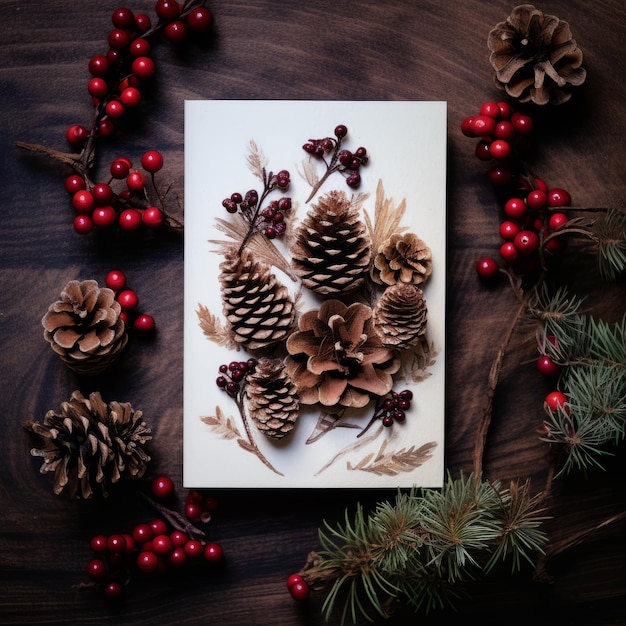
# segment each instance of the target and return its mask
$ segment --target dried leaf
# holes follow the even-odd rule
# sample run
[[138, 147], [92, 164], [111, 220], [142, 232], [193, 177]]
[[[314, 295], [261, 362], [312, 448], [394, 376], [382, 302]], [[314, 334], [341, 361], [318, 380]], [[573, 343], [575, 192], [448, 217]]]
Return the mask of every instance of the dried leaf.
[[383, 181], [379, 179], [376, 192], [375, 212], [373, 223], [367, 211], [365, 211], [364, 220], [369, 231], [372, 244], [372, 250], [375, 255], [380, 247], [391, 235], [401, 233], [406, 231], [407, 227], [399, 225], [402, 219], [406, 210], [406, 201], [405, 197], [396, 207], [392, 198], [386, 198], [384, 192]]
[[210, 312], [209, 308], [199, 303], [196, 311], [199, 321], [199, 325], [204, 335], [211, 341], [219, 345], [224, 346], [230, 349], [235, 349], [239, 350], [239, 346], [234, 342], [219, 318]]
[[247, 156], [247, 164], [252, 173], [262, 181], [264, 181], [264, 173], [268, 162], [267, 158], [261, 149], [259, 148], [254, 140], [250, 140], [249, 147], [249, 152]]
[[418, 448], [412, 445], [409, 449], [403, 448], [396, 452], [385, 452], [389, 440], [385, 440], [374, 460], [369, 464], [370, 455], [354, 466], [349, 461], [346, 467], [350, 470], [358, 470], [373, 473], [377, 475], [395, 476], [403, 472], [409, 472], [420, 466], [432, 456], [432, 451], [437, 444], [436, 442], [429, 442]]
[[217, 434], [221, 436], [224, 439], [232, 439], [241, 437], [240, 433], [231, 417], [227, 417], [219, 406], [216, 406], [216, 416], [210, 416], [200, 417], [201, 421], [215, 430]]
[[348, 422], [346, 422], [344, 416], [339, 416], [334, 414], [323, 412], [320, 415], [312, 432], [308, 439], [306, 440], [306, 444], [311, 444], [319, 440], [324, 435], [337, 427], [354, 428], [361, 428], [359, 425]]
[[427, 337], [422, 337], [421, 341], [416, 345], [402, 352], [401, 357], [401, 368], [398, 374], [398, 380], [404, 380], [416, 383], [423, 381], [432, 374], [427, 369], [435, 364], [438, 352], [434, 350], [434, 346], [428, 343]]

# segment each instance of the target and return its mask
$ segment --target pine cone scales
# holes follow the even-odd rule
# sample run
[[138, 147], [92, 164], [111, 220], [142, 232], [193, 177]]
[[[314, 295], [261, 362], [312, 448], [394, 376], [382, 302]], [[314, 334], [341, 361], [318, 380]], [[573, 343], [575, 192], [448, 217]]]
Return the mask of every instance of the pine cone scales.
[[44, 336], [53, 349], [70, 368], [79, 374], [92, 375], [100, 373], [118, 357], [128, 341], [124, 323], [120, 316], [121, 306], [115, 299], [113, 290], [106, 288], [100, 288], [95, 280], [78, 281], [72, 280], [65, 286], [60, 295], [60, 300], [52, 303], [43, 318]]
[[381, 334], [383, 346], [404, 350], [417, 345], [426, 331], [428, 313], [422, 290], [417, 285], [401, 282], [388, 287], [383, 293], [374, 308], [375, 329]]
[[75, 391], [68, 402], [63, 402], [59, 412], [47, 411], [43, 423], [29, 422], [24, 426], [40, 441], [40, 447], [31, 448], [31, 455], [44, 458], [40, 473], [54, 473], [54, 493], [58, 495], [65, 492], [72, 498], [90, 498], [96, 493], [106, 496], [108, 487], [124, 479], [137, 479], [143, 477], [151, 457], [145, 448], [151, 437], [151, 430], [142, 419], [142, 411], [134, 411], [129, 403], [113, 402], [107, 405], [96, 391], [86, 399], [79, 391]]
[[253, 373], [247, 376], [246, 396], [248, 412], [257, 426], [265, 435], [280, 440], [293, 430], [299, 413], [299, 401], [297, 389], [285, 370], [283, 361], [279, 359], [267, 358], [261, 358], [258, 362]]
[[350, 292], [362, 286], [370, 261], [371, 245], [365, 226], [361, 221], [357, 209], [343, 191], [332, 191], [320, 198], [317, 204], [313, 205], [297, 231], [296, 238], [291, 250], [294, 269], [304, 286], [321, 295], [325, 295]]
[[426, 282], [432, 273], [432, 253], [429, 247], [414, 233], [406, 233], [404, 234], [395, 234], [381, 244], [374, 258], [371, 270], [372, 280], [378, 284], [393, 285], [399, 282], [420, 285]]
[[220, 278], [223, 308], [233, 339], [248, 350], [259, 350], [268, 348], [285, 339], [288, 335], [295, 319], [295, 307], [288, 290], [271, 272], [269, 267], [254, 260], [252, 255], [244, 250], [240, 257], [233, 250], [220, 265]]

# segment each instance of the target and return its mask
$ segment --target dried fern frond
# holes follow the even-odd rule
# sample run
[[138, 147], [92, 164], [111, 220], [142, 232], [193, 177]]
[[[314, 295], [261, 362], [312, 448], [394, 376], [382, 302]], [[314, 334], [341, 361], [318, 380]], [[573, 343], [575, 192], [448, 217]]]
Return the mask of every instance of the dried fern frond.
[[393, 234], [398, 234], [406, 231], [407, 227], [399, 226], [406, 210], [406, 198], [402, 199], [399, 204], [394, 205], [394, 199], [385, 197], [384, 186], [380, 179], [377, 184], [374, 217], [373, 222], [366, 210], [364, 214], [364, 220], [369, 232], [372, 245], [372, 249], [375, 254], [378, 251], [383, 242], [390, 238]]

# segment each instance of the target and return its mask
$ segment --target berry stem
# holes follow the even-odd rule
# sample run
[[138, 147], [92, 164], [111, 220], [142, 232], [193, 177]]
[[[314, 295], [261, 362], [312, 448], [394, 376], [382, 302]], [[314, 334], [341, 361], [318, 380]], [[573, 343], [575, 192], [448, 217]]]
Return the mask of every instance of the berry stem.
[[143, 492], [139, 491], [139, 494], [150, 507], [154, 509], [157, 513], [175, 529], [185, 532], [192, 538], [200, 540], [206, 540], [206, 536], [204, 532], [198, 528], [183, 516], [179, 513], [157, 502], [148, 495]]
[[339, 166], [337, 164], [338, 155], [343, 137], [338, 137], [335, 142], [335, 144], [331, 158], [330, 163], [327, 163], [323, 157], [322, 160], [326, 166], [326, 170], [322, 176], [313, 187], [305, 202], [305, 204], [309, 203], [323, 185], [330, 175], [339, 170]]

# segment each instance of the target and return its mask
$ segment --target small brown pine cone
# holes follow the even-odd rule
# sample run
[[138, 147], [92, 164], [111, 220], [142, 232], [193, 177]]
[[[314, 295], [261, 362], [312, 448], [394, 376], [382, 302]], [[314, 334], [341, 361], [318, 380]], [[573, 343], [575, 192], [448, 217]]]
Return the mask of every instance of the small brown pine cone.
[[44, 336], [53, 349], [70, 368], [79, 374], [92, 375], [100, 373], [118, 357], [126, 345], [128, 340], [124, 322], [120, 316], [121, 306], [115, 299], [114, 292], [108, 288], [100, 288], [95, 280], [78, 281], [73, 279], [65, 286], [60, 295], [60, 300], [52, 303], [43, 318]]
[[371, 271], [372, 280], [379, 284], [393, 285], [400, 282], [420, 285], [426, 282], [432, 272], [432, 254], [430, 248], [416, 235], [411, 233], [395, 234], [381, 244], [372, 264]]
[[58, 413], [52, 410], [47, 412], [42, 423], [31, 421], [24, 425], [37, 441], [37, 447], [31, 448], [31, 455], [44, 458], [40, 473], [54, 473], [54, 493], [58, 495], [65, 493], [71, 498], [90, 498], [95, 494], [106, 496], [110, 486], [123, 480], [141, 478], [146, 472], [150, 458], [145, 445], [152, 439], [151, 430], [142, 419], [142, 412], [133, 410], [130, 404], [115, 402], [106, 404], [97, 391], [85, 398], [79, 391], [75, 391], [68, 402], [63, 402]]
[[289, 334], [295, 319], [295, 306], [287, 288], [281, 283], [265, 264], [255, 261], [251, 253], [244, 250], [240, 256], [234, 251], [227, 253], [224, 260], [220, 265], [220, 279], [223, 308], [233, 340], [249, 350], [259, 350], [268, 348], [284, 340]]
[[320, 198], [317, 204], [314, 204], [299, 227], [291, 251], [293, 267], [305, 287], [322, 296], [353, 291], [362, 285], [370, 262], [371, 252], [371, 242], [365, 226], [360, 218], [358, 209], [343, 191], [331, 191]]
[[586, 78], [586, 70], [582, 68], [583, 54], [573, 36], [568, 23], [552, 15], [545, 14], [530, 4], [523, 4], [514, 8], [506, 21], [498, 23], [488, 34], [488, 47], [491, 52], [490, 62], [495, 72], [494, 78], [496, 85], [510, 96], [524, 103], [530, 101], [538, 105], [553, 104], [558, 105], [571, 99], [572, 87], [583, 85]]
[[426, 331], [428, 312], [422, 289], [414, 284], [400, 282], [386, 288], [374, 308], [375, 327], [381, 336], [383, 345], [403, 350], [417, 345]]
[[285, 370], [284, 364], [281, 359], [269, 358], [260, 358], [253, 373], [249, 374], [246, 379], [246, 396], [248, 412], [258, 428], [266, 435], [280, 440], [292, 431], [299, 414], [299, 399], [296, 387]]

